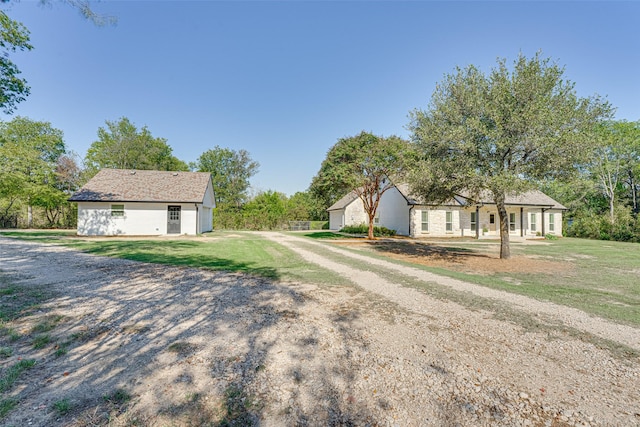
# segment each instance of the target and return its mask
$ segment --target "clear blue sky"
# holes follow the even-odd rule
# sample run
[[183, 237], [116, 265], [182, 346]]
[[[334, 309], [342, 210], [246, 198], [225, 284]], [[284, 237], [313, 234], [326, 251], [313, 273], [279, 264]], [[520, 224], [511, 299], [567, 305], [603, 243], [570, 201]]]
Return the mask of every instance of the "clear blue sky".
[[64, 131], [67, 147], [83, 157], [104, 121], [127, 117], [139, 127], [146, 125], [154, 136], [166, 138], [176, 157], [188, 162], [196, 160], [200, 154], [216, 145], [237, 150], [246, 149], [261, 166], [251, 185], [258, 190], [277, 190], [290, 195], [307, 188], [330, 147], [340, 138], [365, 130], [378, 134], [407, 136], [408, 112], [426, 107], [437, 82], [457, 67], [473, 64], [488, 72], [500, 56], [512, 61], [521, 52], [530, 57], [539, 50], [566, 67], [565, 77], [575, 83], [580, 97], [601, 94], [617, 108], [617, 119], [640, 120], [640, 2], [528, 2], [334, 1], [236, 2], [202, 1], [105, 1], [94, 4], [96, 11], [118, 17], [116, 27], [98, 27], [80, 17], [77, 10], [53, 0], [43, 7], [39, 1], [23, 1], [1, 6], [11, 18], [21, 21], [30, 29], [34, 51], [12, 55], [31, 87], [32, 93], [15, 114], [49, 122]]

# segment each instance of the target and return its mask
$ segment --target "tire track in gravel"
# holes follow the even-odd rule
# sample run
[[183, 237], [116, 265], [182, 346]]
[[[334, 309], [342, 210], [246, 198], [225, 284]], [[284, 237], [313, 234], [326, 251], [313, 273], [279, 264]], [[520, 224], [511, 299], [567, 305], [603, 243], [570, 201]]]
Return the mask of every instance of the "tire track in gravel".
[[294, 251], [306, 260], [338, 273], [364, 289], [378, 294], [412, 311], [426, 314], [441, 310], [442, 302], [434, 299], [415, 289], [404, 287], [401, 283], [384, 280], [374, 273], [355, 267], [350, 263], [338, 263], [301, 246], [322, 248], [350, 259], [381, 267], [421, 281], [434, 283], [463, 292], [468, 292], [481, 297], [508, 303], [515, 309], [534, 315], [544, 315], [569, 327], [592, 334], [601, 338], [623, 344], [636, 350], [640, 350], [640, 329], [616, 323], [589, 314], [580, 310], [550, 302], [540, 301], [529, 297], [489, 288], [436, 274], [417, 268], [402, 265], [341, 249], [332, 245], [277, 232], [262, 232], [261, 235]]

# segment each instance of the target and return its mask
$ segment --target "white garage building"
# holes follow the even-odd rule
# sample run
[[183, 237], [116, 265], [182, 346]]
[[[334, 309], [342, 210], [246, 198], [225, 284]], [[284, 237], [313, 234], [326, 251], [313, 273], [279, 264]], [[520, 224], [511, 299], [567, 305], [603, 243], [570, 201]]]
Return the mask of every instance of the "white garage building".
[[68, 200], [78, 203], [78, 235], [131, 235], [140, 236], [178, 234], [194, 235], [212, 230], [213, 216], [212, 210], [215, 206], [215, 198], [210, 174], [199, 172], [178, 172], [138, 170], [103, 169]]

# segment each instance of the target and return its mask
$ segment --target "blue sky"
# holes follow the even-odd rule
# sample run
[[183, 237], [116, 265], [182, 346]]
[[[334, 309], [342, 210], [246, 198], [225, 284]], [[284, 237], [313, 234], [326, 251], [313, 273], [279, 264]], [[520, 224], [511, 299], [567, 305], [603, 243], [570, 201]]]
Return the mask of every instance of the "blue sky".
[[575, 83], [579, 96], [603, 95], [617, 110], [616, 119], [640, 120], [640, 2], [568, 2], [296, 1], [193, 1], [105, 1], [93, 4], [96, 11], [118, 17], [116, 26], [98, 27], [80, 17], [76, 10], [53, 0], [47, 5], [24, 0], [1, 7], [10, 17], [24, 23], [31, 32], [33, 51], [12, 55], [31, 87], [32, 93], [15, 114], [49, 122], [64, 131], [67, 147], [83, 157], [105, 121], [127, 117], [139, 127], [146, 125], [154, 136], [166, 138], [176, 157], [188, 162], [217, 145], [237, 150], [245, 148], [260, 165], [260, 171], [251, 181], [255, 190], [277, 190], [290, 195], [307, 188], [330, 147], [341, 137], [354, 135], [364, 130], [383, 135], [409, 136], [406, 127], [410, 110], [426, 107], [437, 82], [457, 67], [473, 64], [488, 72], [500, 56], [512, 61], [521, 52], [530, 57], [538, 50], [565, 67], [565, 77]]

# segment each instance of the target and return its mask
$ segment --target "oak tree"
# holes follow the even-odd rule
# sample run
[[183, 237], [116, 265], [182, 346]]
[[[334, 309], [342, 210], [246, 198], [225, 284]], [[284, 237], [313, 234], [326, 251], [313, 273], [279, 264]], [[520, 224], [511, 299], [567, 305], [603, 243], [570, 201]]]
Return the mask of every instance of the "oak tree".
[[511, 67], [502, 58], [487, 76], [472, 65], [449, 74], [437, 85], [427, 110], [413, 110], [409, 127], [421, 158], [413, 172], [411, 182], [414, 191], [428, 200], [440, 202], [457, 194], [466, 194], [472, 197], [488, 192], [496, 203], [500, 220], [501, 258], [510, 258], [508, 218], [505, 203], [506, 194], [518, 193], [531, 188], [536, 180], [568, 177], [591, 152], [593, 130], [600, 121], [610, 116], [611, 107], [597, 96], [582, 98], [577, 95], [574, 83], [564, 79], [564, 68], [539, 53], [529, 59], [520, 54]]

